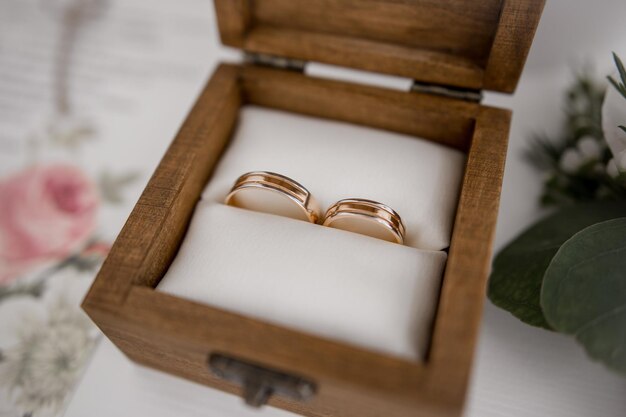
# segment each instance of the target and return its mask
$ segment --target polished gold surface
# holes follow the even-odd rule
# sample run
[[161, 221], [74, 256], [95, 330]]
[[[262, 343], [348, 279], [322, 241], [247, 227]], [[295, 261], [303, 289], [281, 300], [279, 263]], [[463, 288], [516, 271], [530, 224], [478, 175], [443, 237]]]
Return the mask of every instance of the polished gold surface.
[[319, 206], [308, 190], [297, 182], [285, 176], [276, 173], [264, 171], [255, 171], [244, 174], [238, 178], [225, 199], [226, 204], [238, 207], [292, 218], [316, 223], [319, 219]]
[[396, 243], [403, 244], [405, 232], [405, 228], [398, 213], [386, 205], [375, 201], [370, 200], [353, 198], [341, 200], [330, 207], [327, 211], [324, 218], [323, 225], [326, 226], [362, 234]]

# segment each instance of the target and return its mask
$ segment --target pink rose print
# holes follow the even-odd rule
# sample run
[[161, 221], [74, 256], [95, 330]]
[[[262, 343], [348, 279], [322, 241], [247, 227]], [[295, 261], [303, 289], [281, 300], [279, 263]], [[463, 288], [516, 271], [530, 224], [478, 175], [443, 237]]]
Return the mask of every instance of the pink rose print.
[[69, 165], [35, 166], [0, 181], [0, 284], [7, 284], [25, 272], [43, 262], [55, 259], [63, 259], [81, 248], [93, 232], [96, 224], [96, 214], [99, 201], [96, 187], [80, 169]]

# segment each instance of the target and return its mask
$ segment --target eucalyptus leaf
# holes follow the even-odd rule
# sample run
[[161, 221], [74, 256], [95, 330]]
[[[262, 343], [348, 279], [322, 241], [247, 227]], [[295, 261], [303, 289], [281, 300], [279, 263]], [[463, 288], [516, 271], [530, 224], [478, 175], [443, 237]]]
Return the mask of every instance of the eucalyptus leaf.
[[557, 331], [573, 335], [585, 348], [590, 356], [621, 372], [626, 374], [626, 217], [601, 222], [588, 227], [577, 233], [562, 246], [552, 260], [545, 274], [541, 297], [541, 305], [548, 323]]
[[495, 305], [509, 312], [527, 324], [550, 329], [551, 327], [545, 319], [540, 303], [541, 288], [545, 272], [554, 256], [565, 241], [584, 228], [599, 222], [624, 216], [626, 212], [626, 202], [593, 201], [569, 206], [550, 215], [529, 228], [502, 250], [495, 258], [488, 288], [488, 296]]

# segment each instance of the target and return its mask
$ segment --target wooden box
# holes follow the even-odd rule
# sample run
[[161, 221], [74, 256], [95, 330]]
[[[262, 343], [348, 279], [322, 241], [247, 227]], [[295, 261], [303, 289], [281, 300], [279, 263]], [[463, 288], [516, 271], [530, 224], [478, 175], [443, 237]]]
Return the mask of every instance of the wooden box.
[[[222, 42], [246, 50], [257, 64], [219, 65], [155, 172], [116, 241], [82, 306], [106, 335], [132, 360], [230, 393], [245, 394], [250, 402], [263, 402], [309, 416], [458, 416], [462, 409], [475, 347], [488, 273], [506, 150], [510, 112], [473, 101], [483, 89], [512, 93], [520, 76], [543, 6], [543, 0], [316, 0], [215, 0]], [[428, 355], [422, 363], [410, 362], [338, 343], [165, 294], [154, 290], [177, 252], [201, 192], [231, 136], [241, 105], [252, 104], [419, 136], [467, 152], [467, 162]], [[408, 92], [309, 77], [298, 71], [303, 61], [315, 61], [412, 78], [415, 88]], [[297, 392], [305, 401], [280, 395], [290, 387], [260, 387], [265, 371], [280, 378], [304, 378], [309, 392]], [[232, 379], [209, 369], [210, 359], [226, 357], [255, 372]], [[285, 68], [271, 68], [258, 62], [276, 64]]]

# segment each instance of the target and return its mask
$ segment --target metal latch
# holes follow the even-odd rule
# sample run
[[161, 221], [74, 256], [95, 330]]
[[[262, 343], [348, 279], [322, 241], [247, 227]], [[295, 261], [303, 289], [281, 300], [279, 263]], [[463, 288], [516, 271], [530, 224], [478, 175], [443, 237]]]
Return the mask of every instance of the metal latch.
[[306, 401], [315, 395], [316, 388], [314, 383], [303, 378], [272, 370], [219, 354], [212, 354], [209, 358], [209, 367], [213, 374], [218, 377], [239, 385], [243, 386], [243, 397], [247, 405], [257, 408], [267, 403], [268, 399], [275, 394], [299, 401]]
[[475, 102], [480, 102], [483, 97], [482, 91], [478, 90], [467, 89], [448, 86], [422, 83], [414, 80], [411, 87], [411, 91], [415, 92], [440, 95], [446, 97], [458, 99]]
[[251, 64], [268, 66], [272, 67], [300, 72], [303, 72], [306, 64], [306, 61], [274, 55], [257, 53], [245, 52], [244, 57], [245, 62]]

